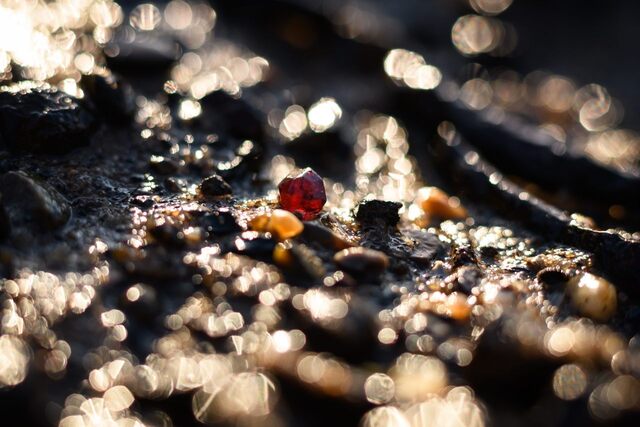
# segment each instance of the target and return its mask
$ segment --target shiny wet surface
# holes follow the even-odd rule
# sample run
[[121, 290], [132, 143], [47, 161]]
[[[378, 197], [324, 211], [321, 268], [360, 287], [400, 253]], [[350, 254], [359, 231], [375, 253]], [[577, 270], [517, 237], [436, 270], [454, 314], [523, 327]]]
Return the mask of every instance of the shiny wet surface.
[[[640, 407], [637, 293], [636, 289], [638, 141], [618, 101], [605, 87], [546, 72], [526, 70], [528, 63], [514, 60], [516, 24], [508, 21], [511, 1], [473, 1], [476, 9], [424, 6], [449, 17], [421, 34], [406, 14], [383, 14], [368, 4], [313, 4], [281, 2], [172, 2], [134, 6], [105, 1], [58, 1], [47, 8], [37, 1], [7, 2], [0, 19], [21, 36], [1, 42], [5, 60], [2, 120], [0, 251], [2, 322], [0, 340], [0, 407], [8, 425], [241, 425], [483, 426], [488, 425], [631, 425]], [[328, 201], [319, 216], [302, 224], [278, 212], [278, 184], [297, 168], [312, 167], [323, 179]], [[566, 164], [575, 164], [575, 172], [600, 178], [601, 189], [566, 174]], [[511, 144], [503, 150], [490, 145], [489, 131]], [[594, 217], [565, 215], [554, 206]], [[521, 156], [522, 148], [533, 147], [531, 161]], [[48, 81], [47, 88], [16, 81]], [[547, 161], [543, 174], [530, 165]]]

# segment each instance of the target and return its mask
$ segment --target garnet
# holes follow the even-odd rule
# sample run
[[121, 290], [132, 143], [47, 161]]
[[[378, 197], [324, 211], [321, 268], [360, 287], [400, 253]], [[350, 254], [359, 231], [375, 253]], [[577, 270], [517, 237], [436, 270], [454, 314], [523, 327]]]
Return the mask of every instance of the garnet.
[[304, 220], [310, 220], [316, 217], [323, 207], [326, 202], [326, 194], [322, 178], [316, 172], [308, 167], [297, 174], [290, 175], [281, 181], [278, 187], [279, 191], [279, 201], [282, 208], [291, 212], [297, 215]]

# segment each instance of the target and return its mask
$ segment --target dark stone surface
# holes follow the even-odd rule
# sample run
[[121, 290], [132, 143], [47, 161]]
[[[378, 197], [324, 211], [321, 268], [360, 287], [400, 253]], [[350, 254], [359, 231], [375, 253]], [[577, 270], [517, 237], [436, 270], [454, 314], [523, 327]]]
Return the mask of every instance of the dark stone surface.
[[385, 254], [375, 250], [361, 247], [349, 248], [337, 253], [334, 258], [335, 261], [338, 266], [357, 276], [374, 276], [382, 273], [389, 265], [389, 260]]
[[48, 231], [56, 229], [64, 225], [71, 216], [71, 209], [68, 203], [60, 193], [44, 183], [39, 182], [25, 173], [20, 172], [9, 172], [0, 177], [1, 208], [12, 230], [24, 227], [32, 231]]
[[200, 186], [201, 193], [205, 196], [214, 197], [229, 195], [232, 193], [232, 188], [220, 175], [214, 174], [203, 180]]
[[88, 144], [89, 137], [95, 128], [95, 119], [81, 102], [69, 95], [45, 84], [34, 84], [22, 82], [0, 91], [0, 146], [11, 152], [20, 153], [34, 153], [63, 154], [75, 148]]
[[389, 226], [395, 226], [399, 221], [399, 217], [398, 210], [402, 207], [402, 203], [378, 200], [368, 200], [360, 203], [355, 214], [357, 221], [363, 224], [381, 224]]
[[403, 231], [403, 235], [409, 240], [408, 244], [409, 248], [408, 254], [409, 259], [419, 264], [426, 265], [430, 263], [434, 259], [445, 252], [445, 245], [440, 241], [436, 235], [425, 231], [417, 230], [409, 230]]

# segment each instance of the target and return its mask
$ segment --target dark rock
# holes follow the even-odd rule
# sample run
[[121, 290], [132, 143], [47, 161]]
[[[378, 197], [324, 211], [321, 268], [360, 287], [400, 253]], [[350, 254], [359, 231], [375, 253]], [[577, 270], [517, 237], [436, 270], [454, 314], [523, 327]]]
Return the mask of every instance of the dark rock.
[[136, 110], [135, 97], [134, 91], [130, 85], [111, 73], [103, 75], [94, 74], [83, 76], [81, 82], [82, 88], [84, 89], [93, 105], [98, 111], [104, 120], [113, 123], [126, 123], [130, 122]]
[[384, 253], [391, 257], [398, 259], [407, 259], [414, 255], [421, 256], [414, 252], [416, 242], [409, 239], [398, 231], [397, 227], [392, 227], [380, 226], [384, 223], [379, 221], [377, 225], [364, 225], [360, 237], [360, 245], [364, 247], [376, 250]]
[[46, 184], [37, 181], [23, 172], [9, 172], [0, 177], [0, 189], [2, 208], [12, 229], [24, 226], [34, 230], [44, 231], [59, 228], [67, 222], [71, 214], [71, 208], [63, 196], [54, 189]]
[[[475, 147], [487, 160], [495, 165], [506, 175], [514, 175], [555, 191], [561, 187], [572, 194], [580, 194], [590, 200], [598, 198], [609, 203], [623, 203], [638, 206], [640, 199], [640, 177], [635, 173], [621, 173], [614, 168], [608, 167], [585, 155], [582, 144], [568, 142], [562, 145], [548, 133], [543, 131], [536, 123], [529, 121], [522, 116], [513, 114], [504, 114], [499, 124], [492, 119], [490, 113], [474, 111], [468, 108], [460, 101], [444, 104], [459, 133]], [[559, 152], [559, 146], [567, 148]]]
[[311, 244], [318, 244], [332, 251], [339, 251], [354, 246], [354, 244], [344, 239], [322, 225], [312, 222], [306, 222], [302, 233], [302, 237]]
[[232, 193], [232, 190], [229, 184], [220, 176], [216, 174], [214, 174], [203, 180], [200, 186], [200, 190], [203, 195], [206, 196], [216, 197], [228, 195]]
[[429, 263], [445, 250], [445, 246], [438, 238], [435, 234], [419, 230], [409, 230], [402, 233], [409, 241], [408, 243], [409, 247], [408, 258], [418, 263], [425, 265]]
[[[636, 268], [640, 260], [640, 242], [614, 230], [606, 231], [596, 231], [578, 224], [565, 212], [530, 194], [526, 197], [522, 197], [524, 189], [505, 177], [492, 165], [480, 157], [470, 165], [465, 160], [470, 153], [477, 154], [463, 139], [456, 136], [452, 141], [436, 138], [431, 140], [431, 148], [437, 159], [439, 165], [447, 165], [448, 173], [454, 175], [457, 182], [469, 195], [490, 204], [510, 217], [520, 222], [548, 239], [557, 241], [595, 254], [593, 266], [617, 282], [619, 287], [632, 294], [637, 294], [640, 290], [636, 285], [640, 279], [640, 269]], [[473, 250], [466, 249], [468, 261], [477, 262]], [[502, 178], [496, 182], [492, 177], [495, 173]], [[457, 257], [459, 261], [463, 261], [465, 257]]]
[[389, 259], [384, 253], [374, 250], [362, 247], [355, 247], [342, 250], [334, 256], [335, 263], [341, 268], [354, 275], [370, 277], [381, 274], [389, 265]]
[[12, 152], [19, 153], [23, 152], [34, 153], [62, 154], [88, 143], [89, 137], [94, 129], [94, 118], [84, 106], [75, 98], [48, 85], [23, 82], [11, 86], [0, 91], [0, 146]]
[[368, 200], [360, 203], [356, 212], [356, 220], [362, 224], [371, 225], [377, 224], [389, 226], [395, 226], [399, 221], [399, 217], [398, 210], [402, 207], [402, 203], [378, 200]]

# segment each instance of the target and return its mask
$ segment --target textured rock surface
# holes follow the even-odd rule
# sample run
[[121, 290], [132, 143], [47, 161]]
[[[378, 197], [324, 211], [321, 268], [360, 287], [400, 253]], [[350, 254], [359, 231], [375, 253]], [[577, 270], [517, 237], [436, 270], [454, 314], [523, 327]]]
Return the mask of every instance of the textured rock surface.
[[7, 216], [11, 229], [17, 229], [21, 227], [25, 227], [34, 232], [46, 231], [59, 228], [67, 222], [71, 214], [71, 209], [68, 203], [61, 194], [46, 184], [42, 183], [22, 172], [8, 172], [0, 177], [0, 183], [1, 207]]
[[94, 118], [84, 106], [76, 99], [45, 84], [35, 84], [27, 82], [22, 82], [17, 84], [0, 89], [0, 146], [12, 152], [62, 154], [80, 146], [88, 144], [90, 135], [94, 129]]

